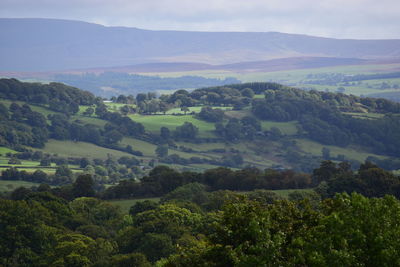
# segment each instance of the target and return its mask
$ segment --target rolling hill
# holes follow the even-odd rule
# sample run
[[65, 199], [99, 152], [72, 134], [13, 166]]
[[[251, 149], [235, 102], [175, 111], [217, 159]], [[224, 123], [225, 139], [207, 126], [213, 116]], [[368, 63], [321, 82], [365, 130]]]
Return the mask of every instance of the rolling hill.
[[50, 19], [0, 19], [0, 33], [3, 37], [0, 46], [0, 71], [48, 71], [85, 68], [120, 66], [132, 65], [155, 62], [193, 62], [211, 64], [229, 64], [237, 62], [258, 61], [269, 60], [279, 58], [302, 57], [324, 57], [374, 59], [388, 59], [400, 57], [400, 40], [344, 40], [274, 32], [195, 32], [173, 31], [153, 31], [134, 28], [120, 27], [109, 27], [85, 22]]
[[[120, 96], [112, 103], [104, 102], [90, 93], [58, 83], [45, 84], [20, 82], [14, 79], [0, 79], [0, 106], [1, 126], [0, 137], [4, 169], [9, 165], [21, 168], [40, 169], [40, 161], [17, 164], [8, 162], [14, 158], [12, 149], [18, 151], [37, 151], [54, 163], [63, 160], [77, 166], [83, 157], [99, 162], [112, 158], [135, 157], [135, 166], [151, 167], [157, 164], [166, 164], [178, 169], [202, 170], [222, 166], [237, 168], [245, 166], [254, 166], [258, 168], [288, 168], [309, 172], [325, 158], [337, 161], [347, 160], [356, 166], [367, 159], [376, 161], [392, 170], [400, 168], [398, 140], [400, 105], [383, 99], [363, 98], [334, 93], [301, 90], [272, 83], [252, 83], [196, 89], [190, 93], [184, 90], [158, 98], [150, 94], [138, 94], [136, 98], [132, 96]], [[21, 159], [34, 159], [30, 157]]]

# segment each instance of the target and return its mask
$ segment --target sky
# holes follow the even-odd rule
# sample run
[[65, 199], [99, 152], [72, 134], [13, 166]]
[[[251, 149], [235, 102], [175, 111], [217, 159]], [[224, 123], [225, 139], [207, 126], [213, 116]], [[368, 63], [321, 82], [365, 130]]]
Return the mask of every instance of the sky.
[[78, 20], [96, 23], [108, 26], [123, 26], [157, 30], [219, 31], [284, 32], [338, 38], [365, 39], [400, 39], [400, 0], [255, 0], [113, 0], [0, 0], [0, 18], [52, 18]]

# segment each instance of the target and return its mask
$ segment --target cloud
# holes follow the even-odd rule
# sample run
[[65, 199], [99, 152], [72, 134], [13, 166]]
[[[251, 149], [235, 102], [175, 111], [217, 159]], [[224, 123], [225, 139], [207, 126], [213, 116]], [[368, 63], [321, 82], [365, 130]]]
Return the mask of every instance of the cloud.
[[0, 5], [0, 17], [36, 17], [74, 19], [104, 24], [110, 26], [130, 26], [148, 29], [173, 30], [222, 31], [276, 31], [342, 38], [360, 38], [365, 39], [388, 38], [400, 38], [400, 24], [398, 18], [400, 11], [400, 0], [318, 0], [246, 0], [195, 0], [94, 0], [1, 0]]

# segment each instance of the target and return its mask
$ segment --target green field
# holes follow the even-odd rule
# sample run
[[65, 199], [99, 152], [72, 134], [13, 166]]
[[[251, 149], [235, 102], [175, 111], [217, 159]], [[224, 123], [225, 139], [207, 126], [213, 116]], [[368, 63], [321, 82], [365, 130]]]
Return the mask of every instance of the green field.
[[108, 122], [106, 121], [95, 117], [91, 117], [76, 115], [72, 116], [71, 117], [72, 121], [73, 121], [77, 120], [81, 122], [81, 124], [90, 124], [95, 125], [99, 127], [104, 127], [104, 125]]
[[306, 139], [295, 139], [298, 147], [305, 152], [310, 153], [314, 155], [322, 155], [322, 148], [325, 147], [329, 149], [331, 157], [335, 157], [338, 155], [345, 155], [347, 158], [356, 160], [362, 162], [369, 156], [373, 156], [381, 159], [386, 157], [379, 155], [362, 151], [356, 148], [350, 147], [344, 148], [335, 146], [323, 145], [313, 141]]
[[297, 129], [297, 122], [295, 121], [285, 122], [265, 121], [261, 121], [262, 130], [265, 131], [265, 130], [269, 130], [273, 127], [275, 127], [279, 129], [283, 134], [288, 135], [293, 135], [297, 134], [298, 130]]
[[59, 156], [70, 157], [83, 157], [92, 158], [107, 159], [107, 155], [109, 154], [113, 156], [118, 158], [124, 156], [131, 156], [130, 154], [123, 152], [115, 150], [102, 147], [89, 143], [84, 142], [62, 141], [52, 139], [48, 141], [43, 149], [37, 149], [46, 153], [54, 154], [58, 154]]
[[17, 188], [20, 187], [24, 187], [29, 188], [33, 186], [37, 186], [41, 185], [39, 183], [35, 183], [23, 181], [14, 181], [4, 180], [0, 180], [0, 192], [3, 192], [12, 191]]
[[104, 103], [107, 107], [108, 110], [112, 112], [116, 112], [119, 111], [120, 108], [126, 105], [132, 107], [132, 108], [136, 108], [136, 105], [132, 104], [115, 103], [113, 102], [108, 102]]
[[[186, 113], [180, 109], [182, 108], [174, 108], [169, 110], [165, 113], [170, 115], [173, 114], [184, 114]], [[189, 111], [185, 112], [188, 113], [195, 112], [195, 113], [199, 113], [203, 107], [204, 106], [197, 106], [193, 107], [188, 107]], [[231, 107], [227, 107], [211, 106], [211, 108], [216, 109], [226, 110], [230, 110], [233, 108]]]
[[263, 94], [257, 94], [256, 96], [255, 94], [253, 98], [257, 99], [261, 99], [265, 98], [265, 95]]
[[34, 166], [39, 166], [40, 163], [37, 161], [21, 160], [21, 164], [8, 164], [9, 158], [1, 157], [0, 158], [0, 165], [18, 166], [25, 166], [29, 167]]
[[154, 157], [155, 155], [155, 150], [157, 147], [156, 145], [137, 139], [129, 137], [124, 137], [121, 142], [121, 145], [125, 146], [130, 145], [132, 146], [133, 150], [138, 150], [142, 152], [144, 156], [149, 157]]
[[[16, 166], [14, 167], [20, 171], [25, 171], [29, 173], [32, 173], [38, 170], [40, 170], [48, 174], [54, 174], [56, 172], [56, 168], [52, 168], [34, 167], [30, 167], [32, 168], [26, 167], [18, 167]], [[0, 167], [0, 171], [2, 171], [7, 169], [12, 166], [11, 165], [8, 167]], [[72, 170], [72, 172], [76, 173], [81, 172], [81, 170]]]
[[131, 119], [137, 122], [142, 123], [146, 130], [147, 131], [155, 133], [159, 133], [161, 127], [166, 127], [173, 131], [177, 126], [181, 126], [185, 122], [190, 122], [194, 125], [199, 128], [199, 137], [206, 138], [210, 138], [215, 137], [213, 132], [215, 128], [214, 124], [200, 120], [196, 119], [191, 115], [182, 115], [178, 116], [170, 115], [144, 115], [134, 114], [129, 116]]
[[[36, 171], [36, 170], [40, 170], [48, 174], [54, 174], [56, 171], [57, 167], [55, 163], [52, 163], [51, 166], [45, 166], [47, 167], [40, 166], [40, 161], [21, 160], [21, 164], [8, 164], [9, 158], [5, 157], [0, 157], [0, 171], [6, 170], [7, 169], [11, 167], [13, 167], [21, 171], [25, 171], [29, 173], [32, 173]], [[68, 165], [71, 170], [75, 173], [83, 171], [79, 168], [79, 166], [78, 165]]]
[[376, 113], [361, 113], [347, 112], [343, 112], [343, 114], [346, 114], [351, 116], [355, 118], [364, 119], [378, 119], [384, 117], [384, 114]]
[[11, 149], [6, 147], [0, 147], [0, 155], [3, 156], [8, 153], [17, 153], [17, 151]]

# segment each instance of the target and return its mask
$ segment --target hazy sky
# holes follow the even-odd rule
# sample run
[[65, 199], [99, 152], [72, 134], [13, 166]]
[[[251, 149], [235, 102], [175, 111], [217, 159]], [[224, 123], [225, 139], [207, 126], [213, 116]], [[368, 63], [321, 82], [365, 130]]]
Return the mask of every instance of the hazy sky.
[[0, 0], [0, 17], [56, 18], [80, 20], [112, 26], [128, 26], [146, 29], [173, 30], [220, 31], [275, 31], [341, 38], [374, 39], [382, 38], [395, 39], [400, 39], [400, 0], [246, 0], [112, 0]]

